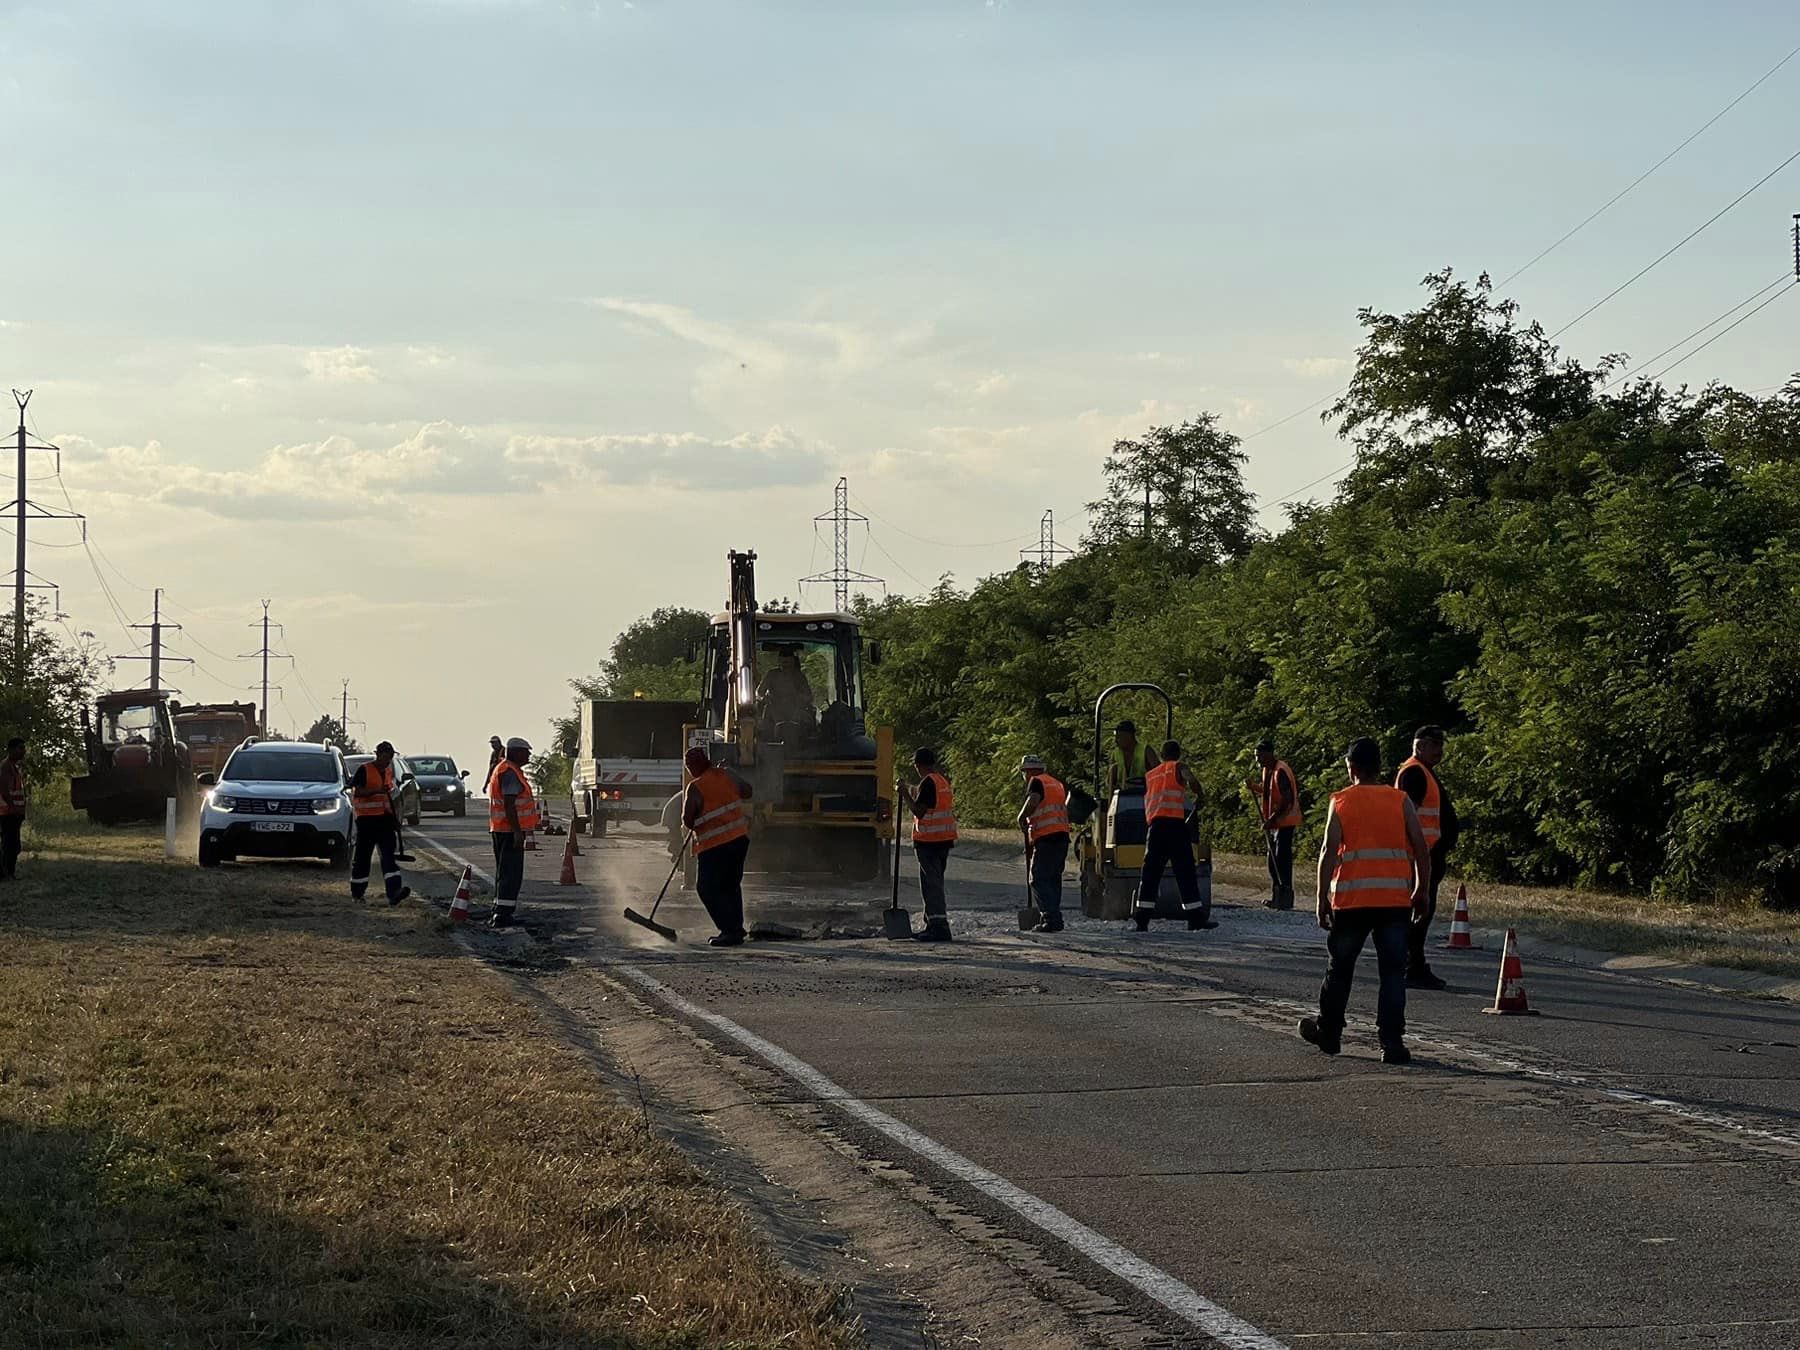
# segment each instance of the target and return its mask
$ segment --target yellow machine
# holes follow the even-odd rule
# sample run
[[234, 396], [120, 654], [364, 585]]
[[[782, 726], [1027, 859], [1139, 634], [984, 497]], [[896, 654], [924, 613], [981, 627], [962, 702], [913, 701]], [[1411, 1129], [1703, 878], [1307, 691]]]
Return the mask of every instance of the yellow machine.
[[874, 879], [887, 865], [896, 822], [891, 787], [895, 778], [892, 728], [865, 728], [862, 664], [879, 662], [879, 643], [864, 645], [857, 617], [844, 613], [782, 613], [759, 610], [755, 596], [754, 552], [729, 552], [731, 587], [729, 608], [714, 617], [704, 655], [701, 721], [686, 728], [686, 744], [707, 746], [715, 762], [730, 765], [752, 784], [753, 867], [759, 871], [824, 871], [855, 880]]
[[[1078, 863], [1083, 911], [1089, 917], [1115, 919], [1130, 918], [1141, 875], [1145, 851], [1144, 779], [1133, 779], [1108, 792], [1103, 753], [1103, 710], [1109, 698], [1135, 690], [1152, 693], [1162, 700], [1165, 711], [1165, 739], [1173, 739], [1173, 702], [1160, 686], [1146, 683], [1120, 683], [1106, 688], [1095, 702], [1093, 736], [1094, 780], [1104, 799], [1099, 810], [1077, 831], [1073, 848]], [[1209, 843], [1200, 837], [1197, 824], [1189, 817], [1200, 894], [1210, 905], [1211, 863]], [[1172, 876], [1165, 874], [1157, 899], [1157, 918], [1184, 917]]]

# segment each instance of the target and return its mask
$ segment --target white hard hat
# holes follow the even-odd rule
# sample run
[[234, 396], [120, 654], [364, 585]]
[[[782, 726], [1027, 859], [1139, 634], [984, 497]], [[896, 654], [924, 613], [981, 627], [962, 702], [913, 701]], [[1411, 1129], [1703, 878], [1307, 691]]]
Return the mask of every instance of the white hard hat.
[[508, 739], [505, 746], [508, 751], [517, 750], [531, 751], [532, 747], [525, 738], [516, 736]]

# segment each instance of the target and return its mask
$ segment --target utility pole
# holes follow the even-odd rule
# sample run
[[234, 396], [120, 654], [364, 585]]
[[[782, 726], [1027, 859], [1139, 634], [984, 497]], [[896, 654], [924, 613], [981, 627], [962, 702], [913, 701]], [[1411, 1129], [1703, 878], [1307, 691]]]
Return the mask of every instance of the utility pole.
[[834, 566], [832, 571], [801, 578], [801, 585], [829, 582], [833, 585], [835, 608], [839, 612], [849, 612], [851, 584], [879, 585], [885, 587], [885, 580], [851, 569], [848, 564], [850, 527], [855, 522], [867, 527], [868, 517], [851, 510], [848, 504], [847, 477], [840, 477], [835, 487], [833, 511], [815, 517], [815, 530], [819, 523], [830, 521], [834, 529]]
[[147, 660], [149, 664], [149, 683], [151, 691], [162, 691], [161, 668], [164, 660], [191, 663], [191, 658], [163, 656], [162, 635], [165, 628], [180, 631], [182, 625], [165, 623], [160, 620], [160, 603], [161, 587], [154, 590], [152, 621], [148, 624], [132, 624], [132, 629], [146, 629], [151, 633], [149, 656], [131, 655], [114, 658], [120, 660]]
[[[57, 452], [57, 446], [32, 442], [27, 431], [26, 409], [33, 391], [13, 389], [12, 393], [18, 408], [19, 418], [16, 437], [16, 494], [13, 502], [15, 543], [13, 643], [14, 679], [22, 685], [25, 678], [28, 617], [26, 602], [28, 589], [55, 590], [54, 586], [35, 576], [27, 570], [27, 532], [29, 519], [85, 519], [77, 513], [45, 507], [30, 500], [28, 494], [28, 454], [33, 451]], [[82, 538], [86, 539], [84, 522]]]
[[351, 701], [348, 691], [350, 680], [346, 677], [342, 681], [342, 697], [340, 721], [340, 729], [344, 731], [347, 737], [349, 724], [348, 711]]
[[1037, 565], [1041, 572], [1047, 572], [1055, 563], [1059, 556], [1072, 556], [1073, 550], [1056, 542], [1054, 531], [1054, 511], [1047, 509], [1040, 520], [1040, 540], [1037, 546], [1020, 550], [1021, 558], [1029, 560], [1035, 555]]
[[1795, 213], [1793, 218], [1795, 222], [1793, 228], [1794, 250], [1794, 269], [1796, 281], [1800, 281], [1800, 213]]
[[[269, 616], [270, 600], [265, 598], [261, 602], [263, 613], [260, 621], [261, 633], [261, 647], [252, 653], [242, 654], [241, 659], [261, 657], [261, 701], [259, 707], [259, 735], [266, 739], [268, 732], [270, 682], [269, 677], [269, 662], [271, 657], [293, 660], [288, 654], [273, 652], [270, 643], [271, 620]], [[279, 632], [282, 628], [281, 624], [273, 624]], [[249, 626], [256, 627], [258, 623], [254, 622]]]

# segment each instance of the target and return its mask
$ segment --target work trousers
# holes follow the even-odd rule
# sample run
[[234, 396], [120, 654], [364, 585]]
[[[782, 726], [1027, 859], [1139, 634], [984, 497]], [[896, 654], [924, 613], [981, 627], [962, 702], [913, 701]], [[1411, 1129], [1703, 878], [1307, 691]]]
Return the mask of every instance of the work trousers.
[[495, 867], [494, 876], [495, 882], [494, 899], [496, 907], [509, 911], [515, 906], [523, 883], [525, 861], [523, 848], [510, 831], [503, 830], [490, 833]]
[[1274, 893], [1273, 898], [1279, 901], [1293, 889], [1294, 841], [1296, 826], [1266, 829], [1268, 868]]
[[1030, 871], [1030, 886], [1035, 908], [1043, 915], [1059, 915], [1061, 910], [1063, 876], [1072, 837], [1065, 832], [1046, 836], [1035, 841], [1032, 847]]
[[1425, 948], [1429, 928], [1436, 911], [1440, 886], [1447, 869], [1447, 850], [1440, 846], [1431, 851], [1431, 874], [1424, 917], [1410, 920], [1408, 936], [1408, 969], [1415, 974], [1428, 970]]
[[1147, 913], [1156, 910], [1157, 896], [1165, 867], [1173, 871], [1181, 897], [1182, 907], [1191, 917], [1196, 910], [1203, 919], [1209, 914], [1209, 906], [1200, 894], [1189, 828], [1186, 820], [1166, 817], [1149, 822], [1144, 859], [1135, 906], [1137, 911]]
[[15, 879], [17, 862], [22, 850], [21, 834], [25, 816], [19, 814], [0, 815], [0, 880]]
[[1383, 908], [1359, 909], [1333, 910], [1332, 925], [1327, 938], [1328, 968], [1320, 993], [1320, 1028], [1331, 1036], [1342, 1033], [1357, 960], [1366, 941], [1373, 936], [1380, 982], [1377, 1006], [1377, 1027], [1382, 1044], [1400, 1042], [1405, 1032], [1406, 970], [1410, 910]]
[[915, 843], [914, 850], [919, 872], [920, 889], [926, 917], [947, 917], [945, 878], [948, 859], [953, 846], [952, 841]]
[[704, 907], [721, 934], [741, 936], [745, 934], [742, 880], [750, 841], [747, 836], [705, 850], [696, 854], [696, 890]]
[[403, 887], [402, 875], [396, 859], [396, 823], [389, 817], [362, 816], [357, 818], [350, 881], [350, 892], [353, 899], [363, 900], [369, 883], [372, 855], [378, 852], [383, 874], [385, 893], [389, 899], [397, 898]]

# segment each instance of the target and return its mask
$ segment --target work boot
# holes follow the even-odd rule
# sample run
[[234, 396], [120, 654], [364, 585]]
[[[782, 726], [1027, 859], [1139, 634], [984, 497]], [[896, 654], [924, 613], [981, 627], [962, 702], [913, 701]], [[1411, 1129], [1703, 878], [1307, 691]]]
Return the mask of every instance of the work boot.
[[510, 905], [495, 907], [490, 917], [488, 927], [497, 930], [505, 930], [514, 926], [514, 907]]
[[733, 947], [741, 945], [745, 942], [746, 934], [741, 930], [735, 930], [730, 932], [723, 932], [713, 936], [709, 940], [709, 945], [716, 947]]
[[1384, 1064], [1397, 1065], [1409, 1064], [1412, 1060], [1411, 1052], [1402, 1040], [1384, 1041], [1382, 1047], [1382, 1059]]
[[1276, 896], [1270, 908], [1283, 911], [1290, 911], [1294, 908], [1295, 896], [1294, 890], [1291, 886], [1279, 888]]
[[1327, 1055], [1335, 1056], [1341, 1052], [1341, 1039], [1339, 1033], [1328, 1033], [1322, 1027], [1318, 1019], [1314, 1017], [1305, 1017], [1300, 1020], [1298, 1026], [1299, 1033], [1302, 1039], [1315, 1046]]
[[914, 940], [922, 942], [948, 942], [953, 940], [953, 935], [946, 916], [927, 916], [924, 927], [914, 934]]
[[1149, 932], [1151, 915], [1149, 911], [1138, 911], [1133, 914], [1133, 921], [1137, 932], [1144, 933]]
[[391, 906], [396, 906], [410, 897], [412, 893], [410, 887], [403, 885], [397, 893], [392, 894], [387, 897], [387, 903]]
[[1408, 970], [1406, 981], [1407, 987], [1428, 990], [1443, 990], [1447, 988], [1447, 981], [1433, 972], [1428, 965]]
[[1190, 914], [1187, 920], [1187, 927], [1189, 931], [1194, 931], [1215, 929], [1220, 925], [1203, 912], [1198, 914]]
[[1043, 933], [1055, 933], [1063, 931], [1065, 926], [1063, 919], [1059, 913], [1045, 914], [1031, 931]]

